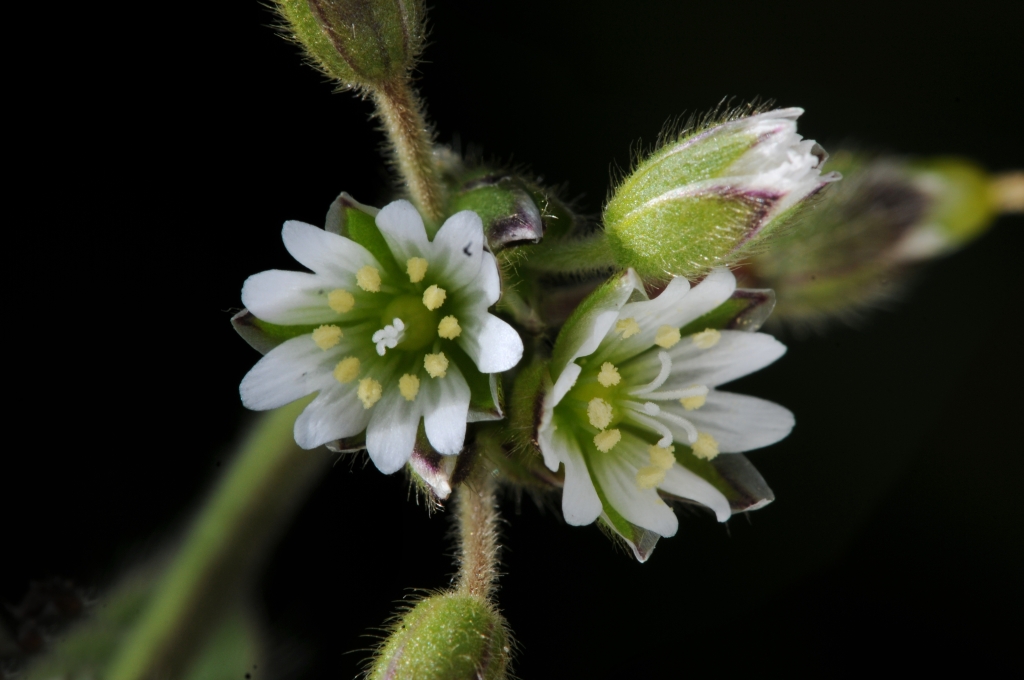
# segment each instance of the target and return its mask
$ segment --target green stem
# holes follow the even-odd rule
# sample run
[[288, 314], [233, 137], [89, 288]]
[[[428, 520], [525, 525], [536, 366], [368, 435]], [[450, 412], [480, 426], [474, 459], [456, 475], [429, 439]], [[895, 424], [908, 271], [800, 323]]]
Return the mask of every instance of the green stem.
[[518, 249], [524, 252], [524, 258], [521, 262], [521, 266], [538, 271], [557, 273], [571, 273], [612, 268], [617, 266], [614, 254], [603, 231], [599, 231], [584, 238], [573, 240], [554, 240]]
[[423, 114], [421, 105], [415, 93], [404, 79], [385, 84], [373, 92], [374, 100], [385, 130], [393, 146], [395, 163], [413, 201], [422, 214], [435, 230], [443, 217], [443, 190], [433, 155], [432, 136]]
[[457, 514], [459, 545], [459, 569], [456, 592], [493, 602], [498, 576], [497, 564], [499, 551], [497, 525], [499, 520], [496, 497], [496, 484], [490, 472], [492, 467], [484, 460], [478, 460], [470, 477], [457, 488]]
[[249, 583], [269, 549], [313, 482], [330, 463], [322, 451], [302, 451], [294, 442], [292, 429], [295, 419], [310, 400], [304, 399], [264, 415], [242, 446], [230, 469], [214, 490], [156, 588], [154, 597], [116, 655], [106, 677], [110, 680], [141, 680], [154, 677], [181, 677], [192, 656], [220, 622], [223, 612]]

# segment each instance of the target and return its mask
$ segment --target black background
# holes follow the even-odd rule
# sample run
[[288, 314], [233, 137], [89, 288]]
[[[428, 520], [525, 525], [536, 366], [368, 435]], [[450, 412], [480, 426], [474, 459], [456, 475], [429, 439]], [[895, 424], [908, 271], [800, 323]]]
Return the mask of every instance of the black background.
[[[226, 462], [239, 429], [252, 420], [238, 402], [237, 383], [257, 358], [227, 324], [245, 276], [269, 268], [294, 268], [278, 237], [285, 218], [318, 223], [340, 189], [378, 206], [388, 199], [389, 180], [367, 102], [337, 93], [270, 29], [273, 14], [253, 2], [132, 20], [130, 32], [103, 31], [81, 58], [95, 61], [85, 74], [70, 56], [71, 84], [42, 72], [35, 84], [39, 117], [7, 142], [31, 151], [8, 198], [14, 208], [7, 272], [9, 308], [7, 445], [0, 466], [3, 568], [0, 601], [16, 602], [34, 578], [61, 575], [98, 590], [181, 529]], [[1024, 572], [1022, 514], [1020, 267], [1024, 220], [1002, 217], [981, 241], [928, 269], [898, 305], [822, 337], [784, 339], [791, 349], [780, 362], [732, 388], [789, 406], [799, 423], [790, 439], [751, 456], [779, 497], [772, 506], [721, 526], [705, 515], [683, 515], [678, 536], [662, 541], [648, 564], [637, 565], [593, 528], [568, 527], [549, 511], [507, 499], [501, 605], [522, 647], [515, 667], [523, 678], [817, 672], [832, 675], [881, 669], [982, 668], [1015, 659]], [[925, 3], [606, 3], [531, 0], [513, 3], [436, 3], [419, 84], [441, 140], [531, 169], [597, 214], [608, 189], [609, 168], [629, 166], [631, 144], [652, 142], [668, 118], [711, 109], [727, 95], [739, 103], [760, 97], [807, 109], [799, 130], [831, 148], [846, 142], [895, 153], [969, 155], [993, 171], [1022, 167], [1020, 7], [975, 2], [948, 13]], [[383, 622], [410, 588], [441, 588], [452, 571], [448, 521], [407, 500], [407, 481], [342, 461], [316, 488], [272, 559], [259, 595], [272, 657], [284, 677], [352, 677], [371, 641], [361, 635]]]

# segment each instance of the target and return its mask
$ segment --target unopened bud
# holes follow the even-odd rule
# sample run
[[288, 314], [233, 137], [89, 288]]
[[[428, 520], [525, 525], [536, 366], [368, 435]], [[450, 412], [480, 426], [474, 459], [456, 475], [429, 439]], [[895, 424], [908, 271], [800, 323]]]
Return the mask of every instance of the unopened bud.
[[490, 174], [464, 183], [453, 197], [448, 211], [454, 213], [464, 210], [471, 210], [481, 217], [490, 247], [494, 252], [514, 243], [538, 242], [544, 235], [544, 225], [540, 209], [531, 196], [526, 185], [516, 177], [502, 174]]
[[694, 278], [719, 265], [729, 264], [755, 250], [761, 241], [778, 227], [800, 203], [840, 177], [836, 174], [821, 175], [820, 169], [828, 154], [812, 140], [804, 140], [796, 131], [796, 121], [803, 109], [790, 107], [688, 131], [641, 162], [618, 188], [604, 210], [604, 222], [609, 242], [621, 267], [633, 267], [645, 278], [665, 278], [673, 274]]
[[346, 87], [377, 87], [405, 76], [413, 66], [424, 39], [424, 10], [421, 0], [275, 0], [295, 39], [303, 45], [314, 62], [328, 75], [338, 80]]
[[444, 593], [424, 599], [399, 617], [379, 652], [367, 677], [371, 680], [395, 680], [409, 678], [420, 680], [498, 680], [505, 679], [511, 650], [509, 637], [504, 619], [486, 601], [467, 595]]

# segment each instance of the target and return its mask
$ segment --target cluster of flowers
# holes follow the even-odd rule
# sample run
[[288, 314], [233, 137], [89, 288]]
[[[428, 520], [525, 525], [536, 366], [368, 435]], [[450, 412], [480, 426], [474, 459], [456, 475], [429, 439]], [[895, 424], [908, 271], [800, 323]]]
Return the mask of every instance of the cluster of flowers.
[[[378, 469], [387, 475], [400, 469], [423, 447], [448, 458], [457, 456], [467, 444], [467, 423], [504, 418], [499, 375], [520, 367], [525, 343], [516, 328], [488, 311], [502, 295], [502, 273], [488, 243], [483, 222], [476, 212], [463, 211], [450, 216], [431, 238], [420, 214], [403, 199], [377, 210], [343, 198], [347, 212], [334, 209], [327, 230], [294, 221], [284, 224], [283, 241], [290, 254], [312, 273], [271, 270], [249, 277], [241, 290], [251, 342], [266, 354], [241, 381], [241, 398], [246, 407], [264, 411], [316, 393], [295, 424], [295, 441], [305, 449], [342, 441], [344, 448], [364, 448]], [[770, 291], [741, 291], [728, 268], [714, 268], [695, 286], [679, 275], [652, 281], [626, 265], [585, 299], [561, 329], [549, 356], [531, 357], [543, 365], [533, 400], [537, 406], [533, 439], [548, 469], [564, 474], [562, 508], [568, 523], [581, 526], [600, 520], [627, 540], [642, 561], [650, 553], [642, 536], [669, 537], [677, 531], [677, 518], [664, 499], [685, 500], [708, 507], [724, 522], [736, 508], [706, 472], [709, 460], [770, 445], [788, 435], [795, 421], [788, 410], [771, 402], [719, 390], [718, 386], [758, 370], [782, 356], [786, 348], [770, 336], [755, 332], [773, 304]], [[750, 148], [721, 172], [714, 198], [721, 199], [723, 183], [743, 200], [774, 195], [778, 212], [787, 210], [830, 180], [820, 176], [821, 149], [796, 135], [793, 109], [722, 124], [718, 134], [750, 134]], [[763, 213], [754, 229], [765, 227]]]

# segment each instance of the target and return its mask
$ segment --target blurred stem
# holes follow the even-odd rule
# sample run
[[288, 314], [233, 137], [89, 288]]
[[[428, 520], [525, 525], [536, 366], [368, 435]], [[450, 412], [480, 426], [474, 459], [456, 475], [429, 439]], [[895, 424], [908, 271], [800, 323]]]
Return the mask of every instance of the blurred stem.
[[385, 129], [394, 148], [395, 161], [413, 201], [427, 220], [433, 222], [432, 231], [436, 230], [443, 216], [443, 192], [432, 151], [432, 136], [425, 120], [419, 100], [407, 81], [403, 79], [388, 83], [373, 92], [374, 100]]
[[581, 239], [569, 240], [558, 239], [549, 241], [543, 241], [537, 245], [520, 248], [524, 253], [523, 266], [538, 271], [557, 273], [567, 273], [596, 270], [616, 267], [616, 261], [603, 230]]
[[499, 519], [496, 497], [496, 483], [485, 460], [478, 460], [471, 476], [457, 487], [457, 514], [459, 545], [459, 569], [456, 592], [492, 602], [497, 583], [498, 542], [497, 525]]
[[156, 585], [154, 596], [117, 654], [106, 676], [111, 680], [140, 680], [153, 677], [180, 677], [192, 657], [219, 624], [226, 609], [250, 583], [264, 557], [313, 482], [330, 461], [321, 451], [302, 451], [293, 440], [293, 423], [310, 399], [304, 399], [263, 415], [199, 514], [176, 555]]

